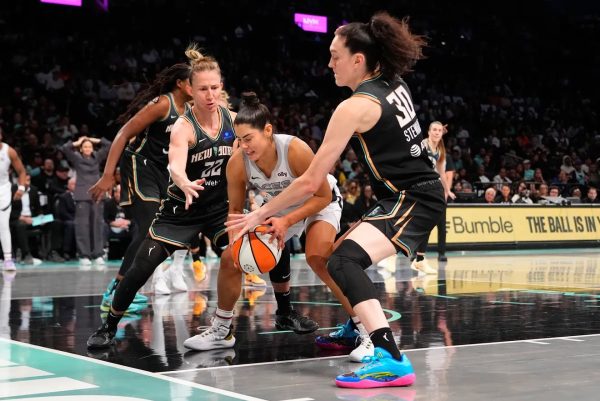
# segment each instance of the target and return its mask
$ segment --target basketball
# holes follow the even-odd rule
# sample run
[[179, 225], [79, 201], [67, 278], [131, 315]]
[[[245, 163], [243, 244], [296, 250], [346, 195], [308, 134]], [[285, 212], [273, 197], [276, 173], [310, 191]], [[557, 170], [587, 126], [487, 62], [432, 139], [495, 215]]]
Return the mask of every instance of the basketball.
[[282, 250], [278, 248], [277, 241], [269, 244], [270, 234], [266, 234], [269, 226], [260, 224], [233, 243], [232, 249], [233, 259], [241, 268], [244, 272], [252, 274], [260, 274], [269, 272], [276, 266], [280, 259]]

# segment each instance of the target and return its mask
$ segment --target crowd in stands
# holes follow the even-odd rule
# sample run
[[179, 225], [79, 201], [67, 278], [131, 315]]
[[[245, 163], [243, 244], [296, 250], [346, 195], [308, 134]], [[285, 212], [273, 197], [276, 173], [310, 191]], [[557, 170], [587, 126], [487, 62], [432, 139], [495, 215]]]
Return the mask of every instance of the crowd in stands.
[[[316, 152], [321, 142], [333, 107], [350, 92], [336, 87], [327, 65], [329, 36], [304, 32], [291, 23], [293, 11], [330, 15], [330, 31], [345, 20], [365, 20], [375, 10], [385, 8], [400, 16], [410, 14], [414, 31], [428, 36], [427, 59], [415, 65], [415, 71], [406, 76], [424, 132], [431, 121], [438, 120], [449, 125], [444, 145], [456, 169], [452, 189], [459, 202], [502, 203], [560, 203], [561, 197], [571, 202], [600, 203], [597, 193], [600, 183], [600, 144], [598, 94], [593, 88], [600, 65], [600, 21], [597, 10], [578, 9], [563, 2], [532, 2], [513, 15], [496, 3], [477, 6], [489, 8], [486, 13], [452, 4], [419, 4], [409, 0], [386, 4], [376, 1], [347, 1], [333, 6], [314, 1], [301, 5], [271, 0], [256, 8], [243, 2], [233, 18], [228, 4], [194, 5], [176, 3], [168, 10], [138, 7], [131, 1], [118, 2], [106, 15], [97, 11], [65, 9], [57, 6], [14, 4], [1, 19], [0, 42], [4, 55], [0, 63], [0, 134], [20, 155], [30, 177], [33, 200], [27, 217], [13, 204], [13, 240], [27, 264], [35, 257], [58, 261], [76, 257], [73, 198], [76, 181], [74, 160], [67, 158], [63, 146], [84, 137], [112, 139], [119, 128], [115, 121], [138, 91], [163, 68], [184, 59], [184, 48], [193, 40], [219, 60], [234, 110], [241, 91], [254, 90], [273, 111], [277, 132], [299, 136]], [[357, 220], [375, 201], [368, 179], [350, 148], [333, 169], [346, 201], [343, 226]], [[105, 238], [126, 236], [128, 223], [111, 197], [111, 205], [104, 208]], [[53, 215], [54, 222], [32, 227], [29, 220], [37, 215]], [[54, 22], [50, 30], [35, 22], [47, 18]], [[24, 14], [33, 22], [31, 30], [23, 30]], [[37, 250], [27, 246], [33, 236]]]

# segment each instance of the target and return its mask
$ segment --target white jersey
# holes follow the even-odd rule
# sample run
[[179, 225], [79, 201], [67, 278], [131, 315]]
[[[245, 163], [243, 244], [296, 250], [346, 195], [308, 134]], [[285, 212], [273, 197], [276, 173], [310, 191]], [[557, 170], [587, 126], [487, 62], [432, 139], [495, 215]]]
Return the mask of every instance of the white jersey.
[[0, 187], [9, 186], [11, 185], [9, 173], [11, 162], [8, 150], [9, 150], [9, 146], [5, 143], [2, 142], [0, 150]]
[[[290, 143], [296, 137], [283, 134], [277, 134], [272, 136], [275, 142], [277, 155], [277, 163], [269, 178], [261, 171], [259, 167], [244, 154], [245, 169], [248, 182], [255, 187], [258, 193], [257, 199], [263, 198], [259, 205], [260, 206], [279, 194], [293, 182], [297, 178], [293, 173], [288, 163], [288, 151]], [[329, 175], [327, 177], [332, 193], [332, 203], [322, 211], [324, 211], [330, 207], [339, 208], [341, 215], [341, 196], [337, 187], [337, 181], [333, 176]], [[306, 222], [302, 221], [297, 223], [288, 230], [288, 238], [294, 235], [300, 235], [304, 229], [305, 223]], [[278, 217], [286, 215], [301, 206], [304, 202], [304, 200], [282, 210], [274, 216]], [[337, 226], [333, 224], [339, 231], [339, 216], [337, 219]]]

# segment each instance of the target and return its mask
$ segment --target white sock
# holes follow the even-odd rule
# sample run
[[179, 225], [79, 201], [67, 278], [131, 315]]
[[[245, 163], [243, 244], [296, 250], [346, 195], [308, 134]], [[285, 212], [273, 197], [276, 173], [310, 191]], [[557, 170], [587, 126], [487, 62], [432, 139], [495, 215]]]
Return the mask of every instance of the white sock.
[[178, 250], [174, 252], [172, 256], [173, 258], [173, 262], [172, 266], [179, 268], [179, 267], [183, 267], [183, 263], [185, 258], [187, 255], [187, 250], [183, 249], [184, 250]]
[[231, 326], [234, 313], [233, 310], [229, 311], [222, 310], [218, 308], [217, 308], [214, 319], [213, 324], [213, 325], [218, 327], [223, 326], [227, 327], [228, 328]]

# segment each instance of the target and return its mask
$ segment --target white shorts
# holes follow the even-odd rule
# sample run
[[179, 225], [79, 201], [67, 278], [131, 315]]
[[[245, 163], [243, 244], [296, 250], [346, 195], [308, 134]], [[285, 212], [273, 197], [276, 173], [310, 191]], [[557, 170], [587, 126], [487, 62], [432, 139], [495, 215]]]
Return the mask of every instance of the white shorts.
[[333, 226], [338, 234], [340, 230], [340, 222], [342, 210], [340, 203], [336, 201], [337, 202], [332, 202], [326, 207], [319, 212], [297, 223], [289, 228], [286, 235], [285, 242], [295, 235], [300, 237], [305, 230], [315, 221], [323, 221], [327, 222]]

